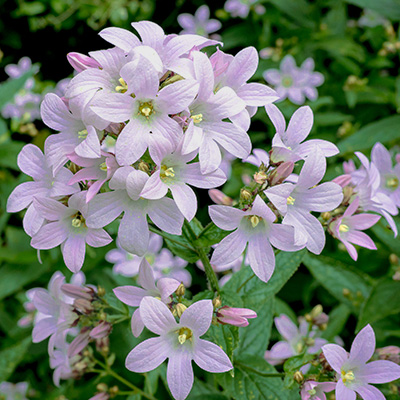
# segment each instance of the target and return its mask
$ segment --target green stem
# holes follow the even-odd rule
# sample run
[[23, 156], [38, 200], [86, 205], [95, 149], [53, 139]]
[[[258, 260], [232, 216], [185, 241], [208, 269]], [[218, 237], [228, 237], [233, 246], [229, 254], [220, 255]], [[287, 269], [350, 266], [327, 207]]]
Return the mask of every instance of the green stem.
[[208, 256], [202, 247], [196, 245], [197, 236], [190, 224], [190, 223], [185, 220], [184, 224], [188, 234], [186, 236], [187, 238], [192, 244], [195, 248], [198, 255], [204, 267], [206, 275], [210, 284], [211, 290], [218, 293], [220, 292], [219, 284], [218, 283], [218, 279], [213, 269], [209, 260]]
[[197, 252], [204, 267], [206, 275], [209, 281], [211, 289], [212, 290], [219, 293], [220, 291], [218, 280], [214, 270], [213, 269], [207, 255], [203, 249], [197, 249]]
[[[101, 371], [99, 372], [105, 372], [133, 390], [136, 393], [141, 395], [149, 400], [157, 400], [156, 398], [151, 395], [146, 393], [134, 385], [124, 378], [119, 375], [115, 372], [107, 365], [98, 360], [95, 360], [97, 364], [99, 364], [103, 369], [104, 367], [104, 371]], [[93, 369], [92, 371], [94, 372], [98, 372], [100, 371], [98, 370]]]
[[240, 285], [236, 292], [239, 293], [242, 288], [253, 278], [255, 277], [255, 276], [254, 272], [249, 278]]

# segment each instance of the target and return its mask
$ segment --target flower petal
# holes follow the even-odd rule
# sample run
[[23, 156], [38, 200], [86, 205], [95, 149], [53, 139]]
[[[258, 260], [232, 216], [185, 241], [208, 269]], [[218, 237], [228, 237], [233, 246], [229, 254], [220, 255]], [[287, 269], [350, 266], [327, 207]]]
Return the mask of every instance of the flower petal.
[[351, 365], [359, 366], [365, 364], [372, 356], [375, 350], [375, 343], [376, 345], [375, 335], [372, 327], [368, 324], [358, 333], [353, 342], [351, 347], [349, 361]]
[[195, 344], [195, 348], [193, 358], [194, 362], [202, 369], [212, 373], [220, 373], [225, 372], [231, 370], [233, 366], [229, 358], [221, 348], [217, 345], [211, 342], [202, 339], [198, 339]]
[[201, 300], [194, 303], [184, 311], [180, 319], [180, 326], [184, 327], [186, 326], [193, 330], [194, 334], [197, 336], [201, 336], [206, 333], [209, 328], [210, 327], [213, 315], [213, 306], [211, 300]]
[[168, 385], [172, 395], [175, 400], [183, 400], [187, 397], [190, 392], [193, 385], [194, 378], [193, 373], [191, 362], [191, 357], [190, 353], [182, 351], [175, 352], [169, 359], [167, 370], [167, 377]]
[[322, 347], [322, 349], [323, 353], [329, 364], [335, 371], [336, 372], [340, 374], [341, 373], [341, 369], [344, 363], [347, 362], [348, 358], [348, 353], [341, 346], [334, 344], [327, 344]]

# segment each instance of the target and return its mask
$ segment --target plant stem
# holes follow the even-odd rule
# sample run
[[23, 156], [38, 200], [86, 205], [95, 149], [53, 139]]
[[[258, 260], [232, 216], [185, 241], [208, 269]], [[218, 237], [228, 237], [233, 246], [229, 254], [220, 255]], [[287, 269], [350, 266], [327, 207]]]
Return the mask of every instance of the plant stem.
[[215, 292], [219, 293], [220, 291], [218, 280], [214, 270], [213, 269], [211, 265], [208, 257], [204, 250], [199, 248], [197, 252], [204, 267], [206, 275], [209, 281], [211, 289]]
[[255, 277], [255, 276], [254, 272], [249, 278], [240, 285], [236, 292], [239, 293], [242, 288], [253, 278]]
[[[119, 375], [109, 367], [109, 366], [98, 360], [95, 360], [97, 364], [98, 364], [103, 368], [106, 373], [130, 388], [136, 393], [141, 395], [149, 400], [157, 400], [156, 398], [151, 395], [146, 393], [134, 385], [124, 378]], [[91, 370], [94, 372], [98, 372], [100, 371], [98, 370]]]
[[208, 256], [202, 247], [196, 245], [197, 236], [190, 224], [190, 223], [185, 220], [184, 224], [188, 232], [187, 238], [195, 248], [198, 255], [204, 267], [206, 275], [210, 284], [211, 290], [218, 293], [220, 292], [220, 290], [217, 277], [210, 263]]

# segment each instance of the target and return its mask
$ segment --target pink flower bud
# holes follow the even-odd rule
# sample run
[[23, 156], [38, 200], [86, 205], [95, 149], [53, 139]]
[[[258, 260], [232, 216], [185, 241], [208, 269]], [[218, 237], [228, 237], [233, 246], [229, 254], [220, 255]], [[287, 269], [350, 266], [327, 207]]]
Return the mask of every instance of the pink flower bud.
[[83, 328], [80, 334], [78, 334], [73, 341], [69, 345], [67, 354], [69, 358], [71, 358], [81, 352], [89, 343], [89, 339], [90, 339], [89, 335], [89, 331], [86, 330], [84, 333], [84, 328]]
[[109, 394], [105, 392], [100, 392], [102, 393], [98, 393], [94, 396], [89, 399], [90, 400], [108, 400], [110, 398]]
[[387, 347], [380, 348], [376, 350], [377, 353], [379, 357], [379, 359], [384, 360], [388, 360], [394, 362], [398, 364], [400, 363], [400, 348], [397, 346], [385, 346]]
[[225, 306], [220, 309], [216, 313], [218, 321], [223, 324], [228, 324], [237, 326], [242, 327], [248, 326], [249, 323], [247, 319], [250, 318], [256, 318], [257, 314], [253, 310], [242, 308], [236, 308]]
[[63, 284], [61, 287], [62, 292], [68, 296], [73, 298], [76, 299], [84, 299], [92, 302], [94, 293], [93, 289], [91, 289], [87, 287], [83, 287], [71, 284]]
[[351, 175], [345, 174], [344, 175], [340, 175], [331, 181], [341, 186], [342, 188], [350, 184], [351, 182]]
[[101, 67], [99, 63], [90, 57], [80, 53], [75, 52], [71, 52], [67, 54], [67, 59], [68, 61], [71, 65], [77, 72], [81, 72], [89, 68], [99, 68]]
[[288, 162], [284, 162], [277, 167], [270, 175], [269, 180], [270, 185], [272, 186], [280, 184], [293, 172], [294, 166], [294, 162], [290, 161], [286, 161]]
[[217, 189], [212, 189], [208, 191], [208, 192], [211, 199], [215, 203], [220, 205], [224, 205], [231, 206], [233, 203], [233, 199], [226, 195], [221, 191]]
[[111, 331], [112, 327], [113, 326], [109, 323], [105, 321], [102, 321], [102, 322], [90, 331], [90, 337], [94, 339], [100, 339], [105, 337], [109, 335]]

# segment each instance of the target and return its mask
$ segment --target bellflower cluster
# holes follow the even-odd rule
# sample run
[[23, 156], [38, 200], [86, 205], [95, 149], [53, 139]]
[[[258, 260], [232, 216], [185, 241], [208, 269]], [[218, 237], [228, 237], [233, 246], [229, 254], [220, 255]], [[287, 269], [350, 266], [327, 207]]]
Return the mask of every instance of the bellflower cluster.
[[[344, 164], [344, 174], [333, 180], [343, 187], [344, 198], [341, 206], [332, 213], [325, 216], [327, 226], [330, 233], [344, 244], [349, 254], [356, 261], [358, 256], [355, 245], [374, 250], [376, 246], [370, 237], [362, 231], [371, 227], [379, 221], [380, 215], [384, 217], [395, 235], [397, 236], [397, 226], [392, 216], [398, 214], [400, 203], [400, 164], [396, 157], [393, 165], [391, 153], [380, 143], [375, 143], [371, 153], [371, 162], [360, 152], [355, 153], [361, 162], [361, 166], [357, 169], [354, 162], [350, 160]], [[367, 212], [377, 213], [372, 214]]]
[[6, 400], [28, 400], [27, 397], [28, 390], [29, 386], [29, 382], [21, 382], [14, 384], [15, 383], [5, 382], [1, 382], [0, 385], [0, 396]]
[[[247, 83], [256, 70], [258, 62], [257, 50], [250, 47], [241, 51], [234, 57], [218, 50], [210, 59], [201, 48], [219, 43], [196, 35], [166, 35], [158, 25], [147, 21], [132, 24], [140, 36], [141, 40], [131, 32], [117, 28], [105, 28], [99, 35], [115, 46], [109, 49], [92, 52], [88, 56], [71, 52], [67, 58], [78, 74], [67, 85], [65, 97], [60, 98], [54, 93], [47, 93], [41, 107], [42, 120], [58, 133], [47, 137], [44, 156], [34, 145], [26, 145], [19, 157], [19, 167], [35, 180], [18, 186], [8, 200], [8, 212], [17, 212], [29, 207], [24, 219], [24, 228], [32, 238], [32, 247], [43, 250], [61, 245], [65, 263], [73, 272], [77, 272], [84, 263], [86, 244], [93, 247], [105, 246], [113, 239], [102, 229], [123, 214], [118, 231], [118, 241], [121, 249], [142, 258], [148, 250], [149, 234], [147, 217], [160, 229], [171, 234], [180, 235], [184, 218], [190, 221], [197, 212], [197, 199], [192, 187], [211, 189], [222, 185], [227, 179], [220, 167], [222, 150], [242, 159], [249, 155], [251, 144], [247, 131], [250, 121], [258, 106], [264, 106], [277, 99], [275, 91], [260, 83]], [[102, 146], [108, 136], [116, 138], [115, 149], [111, 153]]]
[[270, 69], [265, 71], [263, 75], [266, 81], [270, 84], [274, 86], [281, 100], [288, 99], [295, 104], [302, 105], [307, 98], [312, 101], [316, 100], [318, 97], [318, 92], [316, 88], [322, 85], [324, 81], [324, 76], [320, 73], [314, 71], [315, 65], [314, 60], [311, 58], [306, 59], [301, 65], [300, 67], [297, 67], [295, 59], [290, 55], [286, 55], [282, 60], [280, 64], [280, 69]]
[[206, 37], [215, 32], [219, 30], [222, 26], [221, 22], [215, 19], [210, 19], [210, 8], [206, 5], [201, 5], [196, 11], [194, 15], [191, 15], [186, 13], [178, 15], [178, 23], [183, 29], [180, 34], [195, 34]]
[[233, 17], [239, 17], [243, 19], [247, 18], [252, 7], [255, 6], [255, 10], [258, 14], [262, 14], [265, 12], [265, 8], [261, 4], [256, 5], [257, 0], [226, 0], [224, 7], [225, 11], [229, 13]]

